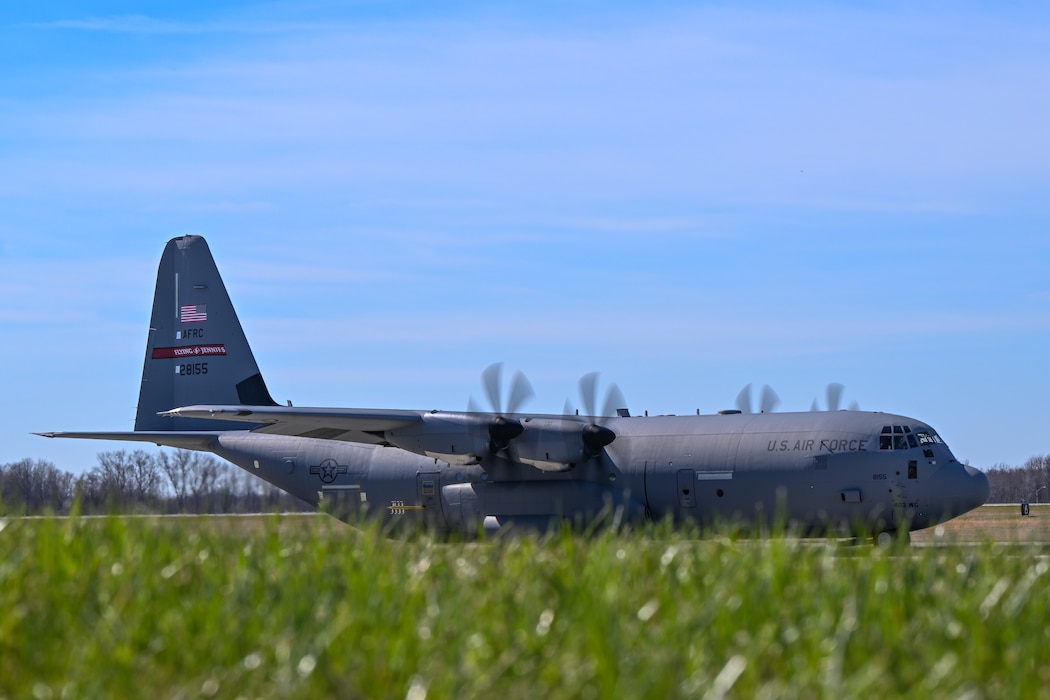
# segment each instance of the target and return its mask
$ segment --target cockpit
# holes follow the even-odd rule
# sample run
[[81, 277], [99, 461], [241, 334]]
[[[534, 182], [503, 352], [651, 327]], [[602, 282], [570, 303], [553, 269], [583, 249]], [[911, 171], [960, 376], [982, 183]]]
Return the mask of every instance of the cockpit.
[[941, 438], [930, 428], [923, 426], [913, 429], [905, 425], [882, 426], [879, 441], [879, 450], [908, 450], [922, 447], [926, 457], [933, 457], [931, 447], [936, 444], [944, 445]]

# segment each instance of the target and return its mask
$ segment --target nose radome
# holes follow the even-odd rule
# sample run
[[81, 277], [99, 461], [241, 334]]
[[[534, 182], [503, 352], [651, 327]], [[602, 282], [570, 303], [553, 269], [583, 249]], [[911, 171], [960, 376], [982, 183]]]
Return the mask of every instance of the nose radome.
[[987, 476], [984, 472], [969, 465], [965, 465], [964, 469], [970, 481], [969, 488], [973, 491], [975, 503], [974, 508], [984, 505], [987, 501], [990, 495], [990, 483]]
[[990, 486], [987, 476], [978, 469], [956, 463], [949, 463], [937, 472], [933, 478], [931, 495], [934, 503], [931, 512], [934, 521], [941, 521], [956, 517], [979, 507], [986, 502], [990, 494]]
[[990, 486], [987, 476], [980, 470], [970, 466], [957, 464], [950, 464], [939, 472], [939, 482], [938, 489], [943, 500], [946, 516], [955, 517], [979, 507], [987, 501], [990, 494]]

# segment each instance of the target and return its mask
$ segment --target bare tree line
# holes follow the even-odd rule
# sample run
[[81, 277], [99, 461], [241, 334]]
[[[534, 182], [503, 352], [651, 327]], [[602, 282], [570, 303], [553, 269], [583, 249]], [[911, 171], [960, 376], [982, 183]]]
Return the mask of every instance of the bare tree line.
[[1004, 464], [997, 464], [986, 471], [991, 487], [989, 503], [1050, 502], [1050, 455], [1032, 456], [1021, 467], [1014, 467]]
[[[67, 513], [76, 504], [83, 513], [119, 512], [124, 513], [232, 513], [312, 510], [311, 506], [230, 464], [208, 454], [183, 450], [152, 455], [142, 450], [98, 452], [96, 466], [78, 477], [44, 460], [25, 459], [0, 466], [0, 514]], [[1050, 455], [1030, 457], [1023, 465], [1016, 467], [1000, 463], [986, 470], [991, 486], [989, 503], [1050, 502]]]
[[49, 461], [25, 459], [0, 466], [0, 514], [67, 513], [76, 506], [82, 513], [233, 513], [312, 510], [311, 506], [234, 466], [207, 454], [183, 450], [152, 455], [142, 450], [128, 451], [99, 452], [96, 465], [80, 477], [62, 470]]

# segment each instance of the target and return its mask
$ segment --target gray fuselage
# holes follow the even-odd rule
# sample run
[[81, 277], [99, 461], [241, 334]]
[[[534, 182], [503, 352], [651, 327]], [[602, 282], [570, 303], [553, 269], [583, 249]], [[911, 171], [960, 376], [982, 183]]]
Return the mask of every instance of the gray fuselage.
[[[581, 525], [605, 514], [623, 523], [664, 520], [767, 526], [777, 520], [806, 532], [868, 532], [924, 528], [977, 507], [987, 499], [988, 481], [982, 472], [959, 463], [929, 425], [900, 415], [854, 411], [611, 418], [601, 421], [617, 435], [601, 455], [583, 460], [567, 471], [545, 472], [493, 454], [476, 464], [458, 465], [388, 446], [233, 431], [215, 433], [214, 452], [275, 485], [346, 520], [377, 517], [390, 525], [426, 526], [469, 533], [508, 525], [545, 527], [565, 521]], [[545, 416], [530, 416], [530, 421], [543, 421]]]

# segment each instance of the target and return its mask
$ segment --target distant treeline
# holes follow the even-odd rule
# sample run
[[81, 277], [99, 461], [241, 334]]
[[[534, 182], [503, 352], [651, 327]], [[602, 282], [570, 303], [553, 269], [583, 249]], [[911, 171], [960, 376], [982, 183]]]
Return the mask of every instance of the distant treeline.
[[281, 511], [311, 511], [313, 507], [234, 466], [209, 454], [183, 450], [150, 454], [142, 450], [120, 451], [98, 453], [96, 466], [80, 476], [61, 470], [49, 461], [26, 459], [0, 466], [0, 514], [65, 514], [76, 505], [81, 513], [250, 513]]
[[[142, 450], [128, 451], [99, 452], [96, 466], [79, 476], [63, 471], [49, 461], [26, 459], [0, 466], [0, 514], [23, 514], [68, 513], [75, 503], [82, 513], [236, 513], [310, 511], [313, 507], [240, 469], [209, 454], [180, 450], [152, 455]], [[985, 471], [991, 484], [990, 503], [1050, 502], [1050, 455], [1031, 457], [1020, 467], [998, 464]]]
[[1050, 502], [1050, 455], [1030, 457], [1022, 466], [1016, 467], [1000, 463], [985, 470], [991, 485], [989, 503]]

